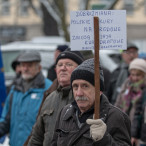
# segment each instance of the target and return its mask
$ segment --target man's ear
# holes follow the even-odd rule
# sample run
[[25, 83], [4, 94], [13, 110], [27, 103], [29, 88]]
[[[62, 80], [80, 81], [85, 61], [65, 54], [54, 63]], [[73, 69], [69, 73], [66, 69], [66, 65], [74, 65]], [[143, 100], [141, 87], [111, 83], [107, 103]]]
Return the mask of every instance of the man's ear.
[[41, 71], [42, 67], [43, 66], [39, 65], [39, 71]]

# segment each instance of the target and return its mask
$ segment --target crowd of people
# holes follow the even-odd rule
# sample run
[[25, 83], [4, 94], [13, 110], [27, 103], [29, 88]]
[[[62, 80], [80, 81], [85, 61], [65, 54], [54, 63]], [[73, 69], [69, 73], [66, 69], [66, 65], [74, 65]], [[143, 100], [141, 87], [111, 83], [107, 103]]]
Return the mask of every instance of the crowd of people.
[[58, 46], [54, 54], [54, 63], [48, 71], [47, 79], [42, 75], [41, 58], [39, 52], [35, 51], [26, 51], [20, 54], [12, 63], [12, 67], [16, 73], [16, 77], [9, 88], [8, 93], [0, 120], [0, 138], [8, 133], [10, 146], [70, 146], [74, 145], [79, 146], [83, 146], [87, 145], [94, 146], [146, 146], [146, 60], [138, 57], [138, 47], [129, 43], [126, 50], [121, 51], [122, 60], [118, 67], [108, 77], [106, 69], [99, 65], [100, 95], [100, 100], [99, 119], [95, 119], [95, 93], [94, 62], [94, 58], [87, 59], [80, 51], [72, 51], [65, 45]]

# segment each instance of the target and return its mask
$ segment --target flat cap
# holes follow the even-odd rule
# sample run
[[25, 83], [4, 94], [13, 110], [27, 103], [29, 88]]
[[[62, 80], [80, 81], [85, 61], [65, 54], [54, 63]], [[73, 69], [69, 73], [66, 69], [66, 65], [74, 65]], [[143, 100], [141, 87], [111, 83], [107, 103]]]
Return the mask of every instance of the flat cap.
[[40, 53], [34, 50], [32, 51], [27, 51], [23, 53], [22, 54], [19, 58], [18, 61], [21, 62], [34, 62], [35, 61], [40, 62], [41, 60], [41, 58]]
[[133, 48], [138, 51], [139, 49], [138, 48], [135, 44], [129, 43], [127, 45], [127, 50], [131, 48]]

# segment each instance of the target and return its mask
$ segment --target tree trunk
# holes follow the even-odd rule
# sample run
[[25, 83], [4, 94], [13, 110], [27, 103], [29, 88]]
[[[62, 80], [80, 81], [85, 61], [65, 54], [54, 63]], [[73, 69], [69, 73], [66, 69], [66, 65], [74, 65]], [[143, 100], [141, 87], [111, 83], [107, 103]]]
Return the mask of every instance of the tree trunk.
[[41, 4], [41, 8], [43, 13], [43, 30], [45, 35], [52, 36], [59, 36], [58, 27], [57, 23], [48, 12], [46, 8], [43, 4]]

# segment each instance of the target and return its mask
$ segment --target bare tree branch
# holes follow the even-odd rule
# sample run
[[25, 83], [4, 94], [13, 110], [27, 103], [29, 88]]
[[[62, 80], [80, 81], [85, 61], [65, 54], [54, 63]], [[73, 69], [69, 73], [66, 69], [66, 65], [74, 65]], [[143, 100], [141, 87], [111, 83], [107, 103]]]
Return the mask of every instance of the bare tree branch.
[[47, 10], [50, 14], [51, 16], [52, 14], [52, 16], [56, 21], [59, 25], [61, 20], [56, 13], [52, 8], [50, 4], [47, 0], [40, 0], [40, 4], [41, 3], [45, 6]]
[[88, 7], [90, 0], [80, 0], [79, 5], [79, 9], [82, 10], [87, 10], [88, 8]]
[[35, 7], [33, 3], [32, 4], [32, 0], [28, 0], [30, 5], [30, 6], [39, 17], [42, 18], [43, 16], [42, 10], [39, 8], [39, 9]]
[[113, 0], [115, 1], [111, 2], [110, 7], [107, 9], [110, 10], [114, 9], [115, 5], [120, 1], [118, 0]]

